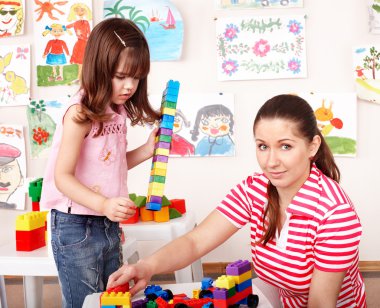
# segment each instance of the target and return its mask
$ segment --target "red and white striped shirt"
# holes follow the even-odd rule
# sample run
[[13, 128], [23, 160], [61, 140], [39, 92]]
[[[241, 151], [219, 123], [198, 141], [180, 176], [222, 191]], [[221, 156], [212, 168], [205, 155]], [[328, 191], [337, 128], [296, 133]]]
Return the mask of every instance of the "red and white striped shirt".
[[334, 181], [326, 176], [313, 165], [310, 175], [287, 208], [287, 214], [288, 218], [281, 232], [280, 238], [275, 238], [269, 241], [266, 246], [256, 243], [263, 237], [263, 218], [268, 199], [267, 194], [268, 179], [262, 174], [254, 174], [232, 189], [217, 208], [226, 218], [239, 228], [250, 222], [251, 246], [253, 264], [256, 274], [265, 281], [278, 287], [281, 301], [284, 307], [293, 307], [298, 308], [307, 306], [309, 289], [314, 268], [325, 272], [347, 271], [342, 286], [336, 307], [366, 307], [366, 301], [364, 283], [358, 268], [358, 247], [362, 232], [360, 221], [350, 200], [341, 187]]

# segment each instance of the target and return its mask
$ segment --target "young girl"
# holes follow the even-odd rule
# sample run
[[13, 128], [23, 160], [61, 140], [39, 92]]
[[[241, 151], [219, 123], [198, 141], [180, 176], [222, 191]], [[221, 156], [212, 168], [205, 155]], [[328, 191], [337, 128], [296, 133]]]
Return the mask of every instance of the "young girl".
[[[256, 145], [256, 156], [262, 172], [250, 175], [230, 191], [216, 209], [200, 224], [194, 230], [169, 244], [153, 255], [130, 266], [125, 265], [110, 277], [109, 288], [133, 279], [136, 285], [130, 290], [133, 295], [147, 284], [153, 275], [179, 269], [191, 263], [224, 242], [247, 223], [249, 223], [252, 258], [255, 273], [263, 280], [279, 289], [279, 298], [283, 307], [335, 307], [366, 307], [365, 287], [358, 268], [359, 253], [358, 248], [362, 232], [362, 228], [354, 207], [349, 198], [339, 185], [340, 173], [333, 156], [318, 128], [315, 116], [309, 104], [300, 97], [291, 95], [279, 95], [267, 101], [260, 109], [254, 122], [253, 129]], [[169, 255], [171, 262], [166, 262]]]
[[160, 117], [150, 106], [147, 96], [147, 77], [150, 67], [150, 57], [147, 42], [140, 30], [129, 20], [114, 18], [102, 21], [93, 30], [89, 38], [85, 53], [80, 91], [73, 98], [54, 136], [52, 151], [47, 166], [41, 200], [41, 206], [51, 209], [52, 246], [63, 296], [63, 307], [82, 307], [85, 296], [93, 292], [104, 291], [109, 275], [121, 266], [119, 222], [127, 219], [135, 213], [134, 203], [128, 198], [127, 179], [127, 171], [153, 155], [155, 137], [157, 129], [153, 130], [145, 144], [127, 153], [126, 128], [126, 118], [130, 119], [132, 125], [147, 122], [151, 124]]
[[9, 36], [22, 34], [23, 28], [24, 17], [23, 8], [23, 2], [20, 0], [4, 1], [0, 0], [0, 38], [5, 37], [9, 37]]

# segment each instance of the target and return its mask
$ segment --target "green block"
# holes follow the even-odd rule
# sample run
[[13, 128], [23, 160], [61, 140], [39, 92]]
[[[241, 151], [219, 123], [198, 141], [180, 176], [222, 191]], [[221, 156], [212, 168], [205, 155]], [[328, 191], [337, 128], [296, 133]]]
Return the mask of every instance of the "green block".
[[177, 218], [182, 217], [182, 214], [177, 210], [173, 208], [169, 208], [169, 219], [173, 219]]
[[176, 109], [176, 107], [177, 103], [168, 101], [162, 101], [161, 105], [163, 109], [164, 108], [166, 107], [167, 108]]
[[153, 175], [155, 176], [150, 176], [150, 183], [152, 182], [161, 183], [165, 183], [166, 178], [165, 176]]
[[169, 206], [171, 203], [168, 198], [164, 195], [162, 199], [162, 206]]
[[137, 196], [135, 193], [131, 193], [130, 192], [129, 197], [132, 201], [136, 201], [135, 200]]
[[156, 302], [155, 301], [151, 301], [150, 299], [146, 305], [147, 308], [157, 308], [158, 306]]
[[160, 141], [171, 143], [172, 137], [173, 136], [171, 136], [160, 134], [158, 140], [159, 138], [159, 142]]
[[43, 180], [43, 178], [39, 178], [29, 183], [29, 187], [28, 192], [30, 198], [31, 196], [32, 202], [39, 202], [40, 200], [42, 188]]
[[145, 206], [146, 204], [146, 197], [144, 196], [137, 196], [134, 201], [135, 205], [140, 208], [141, 207]]

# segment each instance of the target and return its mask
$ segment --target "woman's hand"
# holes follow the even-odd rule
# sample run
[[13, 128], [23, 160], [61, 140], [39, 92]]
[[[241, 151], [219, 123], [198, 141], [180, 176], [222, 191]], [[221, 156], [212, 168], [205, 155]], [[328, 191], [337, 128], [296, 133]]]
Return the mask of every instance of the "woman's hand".
[[149, 282], [153, 274], [149, 264], [143, 260], [139, 260], [136, 264], [130, 265], [125, 264], [110, 276], [108, 281], [107, 288], [113, 288], [124, 284], [132, 280], [134, 281], [134, 286], [130, 290], [131, 296], [135, 295], [138, 291], [145, 289]]
[[114, 197], [116, 198], [111, 198], [105, 199], [102, 205], [102, 212], [106, 217], [112, 221], [117, 222], [119, 222], [128, 219], [134, 215], [136, 211], [136, 206], [133, 201], [128, 198], [124, 197]]

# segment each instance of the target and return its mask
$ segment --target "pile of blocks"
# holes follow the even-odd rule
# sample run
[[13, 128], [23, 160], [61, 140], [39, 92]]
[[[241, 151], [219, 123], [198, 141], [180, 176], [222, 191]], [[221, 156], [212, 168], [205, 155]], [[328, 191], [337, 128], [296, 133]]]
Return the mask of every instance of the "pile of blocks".
[[147, 197], [146, 210], [159, 211], [162, 206], [162, 200], [164, 193], [164, 188], [166, 176], [168, 159], [169, 158], [170, 146], [172, 138], [174, 121], [178, 96], [179, 88], [180, 85], [178, 81], [169, 80], [163, 95], [161, 103], [161, 120], [155, 143], [155, 148], [153, 156]]
[[161, 209], [156, 211], [152, 211], [147, 209], [147, 197], [143, 196], [138, 196], [132, 193], [133, 194], [129, 194], [129, 198], [134, 202], [137, 207], [135, 215], [128, 219], [120, 222], [126, 224], [131, 224], [136, 223], [140, 220], [144, 222], [149, 221], [161, 222], [165, 222], [175, 218], [181, 217], [182, 215], [186, 213], [186, 204], [184, 199], [173, 199], [169, 200], [165, 195], [162, 196], [161, 201]]

